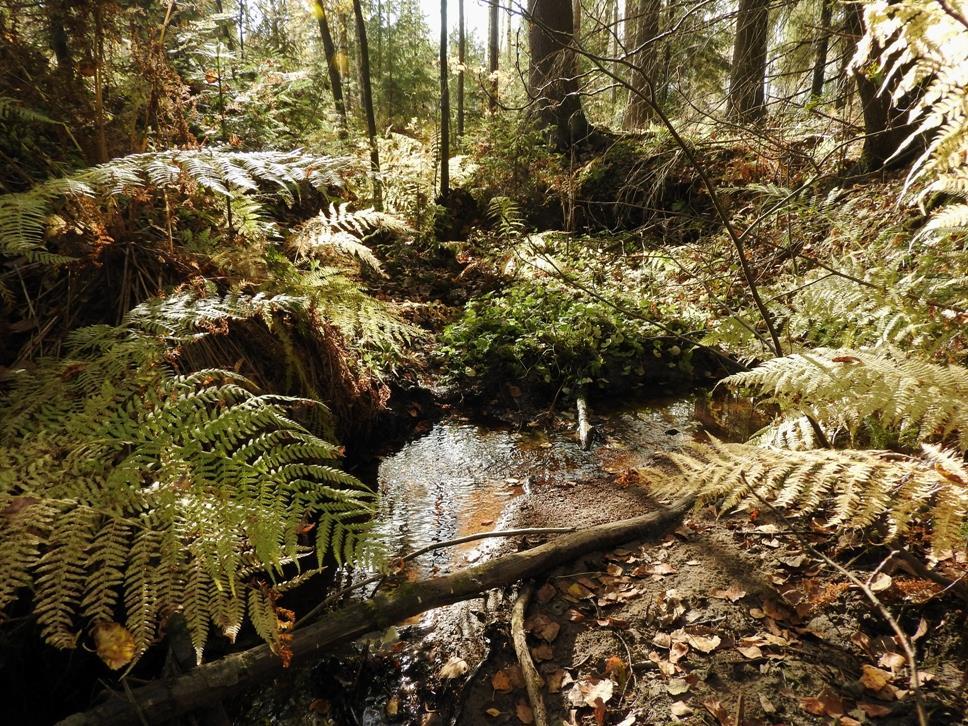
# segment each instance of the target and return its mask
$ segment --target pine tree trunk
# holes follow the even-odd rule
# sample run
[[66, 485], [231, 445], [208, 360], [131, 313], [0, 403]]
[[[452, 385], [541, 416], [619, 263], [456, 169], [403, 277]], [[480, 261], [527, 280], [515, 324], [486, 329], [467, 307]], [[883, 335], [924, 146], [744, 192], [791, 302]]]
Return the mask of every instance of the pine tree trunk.
[[812, 76], [811, 95], [814, 99], [822, 96], [824, 87], [832, 12], [832, 0], [822, 0], [819, 34], [816, 43], [815, 62]]
[[370, 63], [366, 27], [360, 0], [353, 0], [353, 4], [358, 44], [360, 83], [362, 100], [366, 122], [370, 149], [370, 165], [374, 207], [378, 210], [382, 210], [382, 186], [380, 180], [380, 171], [379, 154], [371, 84]]
[[728, 103], [730, 117], [736, 120], [754, 122], [761, 120], [765, 115], [765, 81], [768, 26], [768, 10], [769, 0], [740, 0], [737, 16], [737, 27], [732, 62]]
[[343, 95], [342, 80], [338, 64], [337, 53], [329, 25], [323, 0], [316, 0], [315, 7], [318, 18], [318, 27], [326, 59], [328, 72], [335, 108], [337, 112], [341, 126], [340, 135], [345, 138], [347, 131], [347, 118]]
[[496, 112], [498, 100], [498, 80], [497, 76], [499, 67], [499, 7], [498, 0], [491, 0], [489, 8], [488, 37], [488, 67], [490, 78], [490, 89], [488, 101], [489, 112]]
[[534, 102], [533, 108], [536, 119], [543, 126], [552, 128], [557, 146], [560, 150], [568, 149], [587, 139], [592, 131], [582, 108], [575, 73], [575, 55], [572, 48], [573, 38], [572, 4], [566, 0], [529, 0], [529, 44], [530, 50], [529, 93]]
[[661, 0], [638, 0], [632, 13], [629, 17], [633, 24], [630, 59], [633, 66], [630, 78], [630, 90], [622, 126], [627, 129], [640, 128], [648, 122], [652, 114], [652, 107], [646, 99], [655, 97], [652, 92], [655, 87], [655, 71], [659, 67], [655, 42], [645, 45], [658, 35], [661, 9]]
[[465, 23], [464, 10], [464, 0], [459, 0], [458, 5], [458, 59], [459, 67], [458, 72], [457, 95], [457, 136], [459, 141], [464, 134], [464, 129], [465, 73], [464, 69], [466, 53]]
[[449, 84], [447, 63], [448, 57], [447, 0], [440, 0], [440, 73], [440, 199], [446, 199], [449, 191], [449, 129], [450, 119]]

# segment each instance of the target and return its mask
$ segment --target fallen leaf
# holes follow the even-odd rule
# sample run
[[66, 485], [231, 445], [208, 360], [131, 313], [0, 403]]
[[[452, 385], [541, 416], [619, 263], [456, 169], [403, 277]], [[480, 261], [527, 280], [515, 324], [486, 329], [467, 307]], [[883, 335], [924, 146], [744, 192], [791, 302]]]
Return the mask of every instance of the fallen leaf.
[[579, 611], [571, 608], [568, 612], [568, 618], [570, 622], [578, 623], [582, 622], [587, 618], [584, 614]]
[[677, 641], [670, 646], [669, 653], [669, 661], [675, 663], [689, 653], [689, 647], [685, 642]]
[[557, 594], [557, 590], [552, 583], [546, 583], [537, 591], [536, 595], [537, 601], [542, 604], [546, 603], [553, 599]]
[[535, 660], [540, 661], [551, 661], [554, 657], [553, 647], [548, 643], [541, 643], [531, 649], [531, 653]]
[[515, 712], [519, 721], [524, 724], [534, 724], [534, 713], [529, 703], [523, 700], [519, 700], [516, 705]]
[[894, 652], [887, 652], [882, 655], [878, 661], [878, 665], [890, 669], [893, 674], [905, 666], [907, 662], [906, 658], [902, 654]]
[[882, 690], [885, 686], [889, 684], [893, 675], [889, 672], [873, 666], [864, 664], [862, 667], [862, 674], [859, 680], [866, 689], [876, 693]]
[[671, 636], [667, 633], [658, 632], [653, 638], [652, 642], [655, 646], [666, 649], [670, 648], [672, 644]]
[[619, 564], [612, 563], [607, 566], [606, 570], [608, 574], [614, 577], [618, 577], [624, 575], [624, 570]]
[[537, 637], [549, 643], [554, 641], [558, 636], [560, 629], [560, 624], [553, 620], [542, 612], [529, 618], [525, 625], [526, 629]]
[[892, 713], [892, 709], [879, 704], [864, 702], [858, 702], [858, 707], [868, 718], [877, 718], [886, 716]]
[[801, 708], [812, 715], [819, 716], [825, 715], [825, 708], [823, 702], [818, 697], [800, 697], [800, 702]]
[[676, 674], [677, 670], [676, 665], [669, 661], [662, 660], [657, 663], [658, 667], [661, 673], [666, 676], [670, 677]]
[[869, 587], [872, 592], [880, 592], [886, 590], [891, 587], [893, 580], [891, 576], [881, 571], [873, 580], [870, 584]]
[[741, 589], [736, 583], [730, 585], [727, 589], [716, 589], [710, 592], [709, 597], [717, 599], [726, 599], [732, 602], [736, 602], [741, 599], [747, 594], [745, 590]]
[[606, 659], [604, 673], [611, 678], [614, 679], [620, 688], [624, 688], [629, 676], [629, 668], [625, 661], [620, 656], [612, 656]]
[[687, 634], [686, 639], [691, 647], [704, 653], [709, 653], [716, 649], [721, 643], [721, 639], [715, 635], [710, 637], [699, 635]]
[[648, 573], [658, 577], [676, 574], [677, 570], [672, 566], [667, 563], [658, 563], [651, 568]]
[[673, 716], [679, 717], [683, 717], [693, 714], [693, 709], [683, 701], [676, 701], [671, 704], [670, 711]]
[[399, 713], [400, 705], [400, 699], [398, 695], [394, 694], [388, 699], [385, 708], [386, 715], [392, 718], [396, 717]]
[[670, 695], [676, 696], [687, 692], [690, 687], [689, 683], [683, 678], [673, 678], [667, 683], [666, 688]]
[[768, 617], [778, 621], [791, 620], [793, 616], [789, 609], [772, 599], [769, 599], [763, 602], [763, 613]]
[[136, 647], [133, 635], [122, 624], [111, 622], [100, 622], [95, 626], [93, 634], [97, 654], [109, 668], [116, 670], [131, 662], [136, 653]]
[[724, 726], [728, 725], [731, 726], [734, 722], [720, 701], [710, 698], [702, 702], [703, 707], [721, 724]]
[[928, 625], [927, 621], [923, 618], [921, 618], [917, 629], [914, 635], [911, 636], [912, 643], [915, 642], [926, 634], [928, 629]]
[[441, 679], [450, 680], [461, 676], [465, 674], [469, 671], [469, 665], [462, 658], [452, 657], [440, 670], [438, 675]]
[[496, 691], [503, 693], [511, 692], [514, 688], [510, 669], [506, 668], [499, 670], [493, 675], [491, 680], [492, 688]]
[[766, 695], [761, 693], [758, 694], [761, 707], [765, 714], [769, 715], [774, 714], [777, 712], [775, 705], [770, 701]]
[[745, 657], [749, 659], [757, 659], [762, 658], [763, 654], [761, 649], [755, 645], [748, 646], [737, 646], [737, 650]]
[[614, 687], [614, 682], [610, 679], [603, 679], [591, 684], [587, 691], [583, 686], [584, 701], [586, 705], [594, 707], [597, 700], [601, 700], [602, 703], [606, 703], [612, 698]]
[[489, 717], [495, 718], [501, 715], [502, 713], [499, 708], [491, 707], [485, 711], [486, 715], [491, 716]]

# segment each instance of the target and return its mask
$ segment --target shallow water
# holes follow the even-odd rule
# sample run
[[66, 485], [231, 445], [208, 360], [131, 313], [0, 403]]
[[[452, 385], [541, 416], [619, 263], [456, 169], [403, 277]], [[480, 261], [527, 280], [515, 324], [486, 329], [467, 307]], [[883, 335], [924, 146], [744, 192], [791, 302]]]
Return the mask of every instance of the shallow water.
[[[377, 473], [382, 503], [376, 527], [391, 552], [404, 553], [434, 543], [503, 527], [515, 508], [533, 489], [551, 480], [564, 481], [589, 480], [643, 466], [654, 453], [684, 444], [697, 428], [695, 398], [649, 401], [604, 413], [599, 421], [598, 439], [588, 452], [581, 450], [573, 427], [546, 433], [479, 425], [462, 419], [446, 419], [381, 462]], [[451, 549], [437, 551], [421, 558], [412, 575], [444, 570], [457, 560], [474, 561], [495, 544], [492, 540], [483, 540]]]

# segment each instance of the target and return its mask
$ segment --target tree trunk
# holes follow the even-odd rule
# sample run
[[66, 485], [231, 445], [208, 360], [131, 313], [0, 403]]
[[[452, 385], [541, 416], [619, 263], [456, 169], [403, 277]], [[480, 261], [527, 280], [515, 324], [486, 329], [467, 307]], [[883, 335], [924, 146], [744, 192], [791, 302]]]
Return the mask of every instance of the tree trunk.
[[631, 18], [633, 25], [630, 54], [630, 61], [633, 66], [630, 78], [631, 87], [623, 120], [623, 128], [630, 129], [640, 128], [648, 122], [652, 115], [652, 106], [647, 102], [647, 98], [655, 99], [654, 91], [656, 71], [659, 66], [656, 45], [648, 42], [658, 35], [661, 9], [661, 0], [638, 0]]
[[591, 128], [582, 108], [575, 73], [575, 54], [572, 48], [573, 38], [572, 4], [566, 0], [529, 0], [529, 45], [530, 49], [529, 90], [536, 119], [543, 126], [552, 128], [558, 150], [569, 149], [591, 136]]
[[[350, 54], [350, 30], [348, 13], [338, 8], [338, 17], [340, 32], [338, 39], [338, 59], [340, 74], [343, 79], [349, 78], [351, 73]], [[351, 114], [354, 108], [354, 104], [351, 90], [352, 84], [348, 83], [343, 87], [344, 99], [344, 104], [347, 114]]]
[[70, 3], [65, 0], [57, 0], [48, 4], [47, 8], [48, 18], [49, 43], [57, 62], [57, 68], [69, 87], [73, 87], [75, 80], [75, 68], [73, 54], [70, 47], [68, 33], [65, 26], [68, 16]]
[[513, 65], [515, 60], [513, 42], [513, 6], [508, 2], [506, 16], [506, 23], [505, 34], [506, 32], [505, 48], [506, 66], [510, 69]]
[[[500, 557], [462, 571], [420, 582], [403, 584], [391, 594], [378, 596], [363, 603], [354, 603], [329, 615], [326, 619], [295, 631], [289, 645], [293, 665], [303, 664], [337, 642], [355, 639], [369, 632], [382, 630], [424, 611], [474, 598], [488, 591], [542, 575], [587, 553], [613, 547], [638, 538], [655, 538], [676, 524], [692, 506], [694, 499], [686, 497], [650, 514], [592, 527], [560, 537], [540, 546]], [[283, 673], [281, 658], [264, 645], [195, 668], [192, 672], [176, 678], [159, 680], [131, 690], [123, 697], [115, 697], [89, 711], [76, 714], [62, 721], [61, 726], [107, 726], [125, 723], [157, 723], [175, 718], [231, 697], [247, 687]]]
[[488, 101], [488, 108], [491, 113], [496, 112], [498, 100], [499, 41], [499, 7], [498, 0], [491, 0], [489, 8], [488, 37], [488, 68], [490, 79], [490, 89]]
[[338, 63], [337, 53], [329, 25], [323, 0], [315, 0], [314, 8], [318, 18], [318, 27], [326, 59], [328, 72], [335, 108], [337, 112], [341, 126], [340, 136], [345, 137], [347, 133], [347, 120], [343, 94], [342, 80]]
[[464, 0], [458, 0], [458, 60], [459, 66], [458, 71], [457, 96], [457, 136], [459, 141], [463, 136], [464, 132], [465, 72], [466, 48], [464, 6]]
[[768, 26], [768, 8], [769, 0], [740, 0], [737, 15], [737, 26], [732, 61], [728, 103], [730, 117], [738, 121], [755, 122], [761, 120], [765, 115], [765, 81]]
[[[893, 91], [899, 76], [880, 93], [881, 81], [868, 75], [876, 72], [876, 62], [867, 62], [863, 67], [855, 68], [853, 74], [862, 108], [865, 136], [860, 161], [853, 171], [863, 173], [881, 169], [911, 132], [913, 128], [903, 120], [906, 112], [893, 103]], [[859, 37], [864, 34], [862, 7], [851, 3], [844, 8], [848, 14], [848, 28]], [[913, 142], [900, 157], [891, 160], [891, 166], [902, 165], [924, 147]], [[869, 55], [873, 59], [879, 58], [881, 48], [874, 46]]]
[[361, 0], [353, 0], [353, 5], [356, 27], [358, 45], [360, 85], [370, 149], [370, 168], [374, 207], [378, 210], [382, 210], [382, 187], [380, 179], [380, 171], [379, 154], [371, 85], [369, 51], [367, 38], [366, 25], [361, 5]]
[[823, 93], [827, 60], [832, 12], [832, 0], [822, 0], [819, 34], [816, 42], [815, 61], [812, 78], [811, 93], [812, 98], [820, 98]]
[[440, 199], [446, 199], [449, 191], [449, 137], [450, 115], [448, 64], [447, 0], [440, 0], [440, 48], [439, 52], [440, 80]]

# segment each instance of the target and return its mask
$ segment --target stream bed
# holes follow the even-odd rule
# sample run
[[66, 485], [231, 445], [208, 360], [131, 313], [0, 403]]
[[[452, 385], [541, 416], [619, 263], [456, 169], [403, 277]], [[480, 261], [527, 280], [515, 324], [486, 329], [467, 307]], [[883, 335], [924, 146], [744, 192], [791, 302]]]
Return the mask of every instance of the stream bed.
[[[702, 393], [638, 401], [593, 410], [594, 438], [588, 450], [580, 448], [573, 413], [561, 414], [549, 425], [514, 428], [502, 423], [473, 421], [455, 414], [437, 421], [430, 429], [382, 458], [372, 475], [381, 495], [376, 528], [391, 559], [435, 543], [495, 529], [543, 527], [584, 527], [637, 515], [653, 509], [655, 503], [636, 472], [658, 453], [681, 447], [707, 429], [721, 436], [724, 417], [735, 437], [745, 437], [753, 425], [748, 406], [731, 404], [725, 411]], [[457, 655], [471, 663], [487, 660], [488, 626], [500, 621], [504, 594], [496, 591], [487, 597], [432, 610], [324, 657], [314, 666], [301, 668], [250, 696], [239, 722], [283, 724], [328, 723], [318, 715], [322, 707], [332, 722], [366, 724], [419, 723], [410, 717], [427, 709], [453, 713], [455, 705], [426, 691], [444, 662]], [[394, 579], [417, 580], [454, 571], [516, 549], [520, 539], [491, 538], [433, 551], [408, 562], [404, 570], [394, 573], [383, 590], [392, 589]]]

